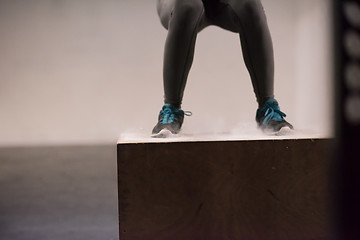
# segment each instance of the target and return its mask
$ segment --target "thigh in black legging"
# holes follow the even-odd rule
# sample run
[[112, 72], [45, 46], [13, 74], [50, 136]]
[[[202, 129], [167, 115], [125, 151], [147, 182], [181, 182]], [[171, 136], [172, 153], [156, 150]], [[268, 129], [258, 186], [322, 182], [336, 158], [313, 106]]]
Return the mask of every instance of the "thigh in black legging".
[[260, 0], [217, 0], [220, 4], [221, 10], [212, 20], [212, 23], [230, 31], [237, 32], [240, 34], [241, 44], [245, 63], [250, 75], [257, 100], [259, 105], [263, 105], [266, 100], [273, 97], [274, 87], [274, 62], [272, 42], [265, 14]]

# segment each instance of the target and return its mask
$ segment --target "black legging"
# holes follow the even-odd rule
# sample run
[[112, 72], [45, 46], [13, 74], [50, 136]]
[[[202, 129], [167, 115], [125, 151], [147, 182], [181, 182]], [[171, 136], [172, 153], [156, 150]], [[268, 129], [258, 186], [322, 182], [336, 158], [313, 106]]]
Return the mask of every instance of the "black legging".
[[210, 25], [215, 25], [227, 30], [234, 32], [239, 33], [245, 63], [250, 75], [255, 93], [259, 106], [262, 106], [267, 99], [274, 97], [274, 63], [272, 42], [265, 14], [260, 0], [158, 0], [157, 5], [157, 10], [162, 24], [168, 31], [165, 47], [163, 73], [165, 97], [165, 102], [180, 108], [186, 83], [186, 82], [193, 60], [195, 44], [197, 35], [201, 30]]

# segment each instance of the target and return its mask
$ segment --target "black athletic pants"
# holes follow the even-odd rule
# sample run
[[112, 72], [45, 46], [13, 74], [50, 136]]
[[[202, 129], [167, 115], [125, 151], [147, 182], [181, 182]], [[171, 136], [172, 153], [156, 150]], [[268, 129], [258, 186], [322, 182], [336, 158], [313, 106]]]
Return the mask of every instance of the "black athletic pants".
[[274, 73], [274, 67], [273, 50], [271, 38], [267, 23], [266, 17], [260, 0], [158, 0], [157, 5], [157, 10], [162, 24], [168, 31], [165, 46], [163, 72], [165, 99], [165, 103], [170, 103], [180, 108], [188, 74], [192, 64], [196, 39], [197, 35], [201, 30], [210, 25], [215, 25], [227, 30], [234, 32], [239, 33], [245, 63], [250, 75], [255, 93], [259, 106], [262, 106], [266, 100], [273, 97]]

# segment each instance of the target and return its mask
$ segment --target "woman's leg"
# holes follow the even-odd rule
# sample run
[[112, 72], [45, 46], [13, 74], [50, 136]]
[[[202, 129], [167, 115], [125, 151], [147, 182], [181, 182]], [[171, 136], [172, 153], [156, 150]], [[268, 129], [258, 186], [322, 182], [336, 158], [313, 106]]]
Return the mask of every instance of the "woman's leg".
[[201, 0], [159, 0], [157, 6], [158, 13], [162, 24], [168, 31], [168, 33], [165, 45], [163, 69], [163, 75], [165, 98], [165, 103], [174, 105], [176, 108], [180, 108], [187, 78], [193, 61], [194, 51], [197, 33], [206, 26], [203, 4]]
[[268, 27], [266, 17], [260, 0], [219, 0], [220, 4], [225, 4], [221, 11], [212, 22], [216, 25], [234, 32], [238, 32], [240, 35], [242, 50], [245, 63], [251, 78], [253, 87], [259, 106], [260, 107], [264, 106], [266, 100], [274, 97], [274, 61], [272, 41]]
[[[256, 115], [256, 120], [259, 127], [266, 131], [276, 132], [285, 127], [293, 128], [293, 126], [285, 120], [286, 114], [280, 111], [279, 104], [274, 98], [274, 62], [272, 41], [268, 27], [266, 17], [260, 0], [218, 0], [221, 10], [213, 20], [213, 23], [226, 29], [239, 33], [245, 62], [250, 75], [259, 106]], [[221, 7], [222, 4], [227, 7]]]

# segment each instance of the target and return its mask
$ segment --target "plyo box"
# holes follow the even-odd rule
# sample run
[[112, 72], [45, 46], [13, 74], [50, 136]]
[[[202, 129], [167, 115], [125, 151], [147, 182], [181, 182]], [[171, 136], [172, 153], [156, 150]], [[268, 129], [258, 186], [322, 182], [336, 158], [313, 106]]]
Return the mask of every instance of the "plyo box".
[[189, 141], [185, 140], [129, 142], [119, 140], [117, 147], [118, 159], [119, 223], [120, 240], [177, 240], [194, 239], [198, 240], [247, 239], [268, 239], [285, 240], [328, 239], [329, 231], [328, 191], [330, 163], [327, 152], [330, 139], [303, 139], [225, 140]]

